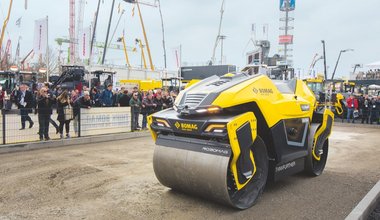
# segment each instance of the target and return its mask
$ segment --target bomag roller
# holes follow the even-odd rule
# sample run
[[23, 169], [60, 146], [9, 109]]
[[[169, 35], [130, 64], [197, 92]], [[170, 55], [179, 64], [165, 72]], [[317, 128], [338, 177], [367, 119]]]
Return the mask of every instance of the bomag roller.
[[230, 73], [220, 77], [214, 76], [205, 79], [181, 92], [177, 98], [174, 107], [154, 114], [148, 117], [149, 127], [156, 144], [153, 161], [154, 171], [159, 181], [167, 187], [193, 195], [198, 195], [240, 209], [246, 209], [255, 204], [262, 193], [267, 181], [275, 181], [283, 177], [303, 171], [313, 176], [319, 176], [323, 171], [326, 163], [328, 151], [328, 138], [331, 132], [334, 116], [332, 112], [327, 108], [319, 112], [315, 111], [316, 100], [311, 90], [301, 80], [281, 81], [273, 81], [264, 75], [249, 75], [245, 73]]

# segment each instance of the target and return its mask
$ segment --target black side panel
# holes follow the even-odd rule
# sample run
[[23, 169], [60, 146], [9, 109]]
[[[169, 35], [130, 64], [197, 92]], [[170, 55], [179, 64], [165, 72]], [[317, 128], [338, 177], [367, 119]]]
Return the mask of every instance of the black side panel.
[[237, 133], [238, 142], [239, 144], [241, 153], [237, 161], [238, 177], [238, 179], [241, 184], [245, 183], [247, 179], [248, 179], [252, 176], [254, 168], [250, 158], [250, 152], [251, 152], [250, 148], [253, 144], [253, 141], [251, 133], [251, 128], [250, 123], [247, 122], [238, 129], [236, 133]]
[[323, 120], [323, 113], [314, 112], [313, 114], [312, 121], [313, 123], [317, 123], [321, 124]]
[[[290, 119], [284, 120], [285, 124], [286, 133], [287, 141], [288, 145], [303, 147], [305, 143], [306, 139], [306, 134], [308, 126], [308, 120], [309, 119], [296, 118], [294, 119]], [[304, 120], [307, 120], [307, 121], [304, 122]]]
[[[282, 163], [288, 162], [307, 155], [307, 139], [303, 140], [303, 142], [299, 142], [296, 146], [295, 144], [298, 142], [293, 143], [288, 141], [288, 137], [292, 136], [287, 134], [288, 132], [285, 125], [285, 121], [283, 120], [281, 121], [271, 128], [271, 133], [273, 140], [274, 147], [277, 154], [277, 156], [276, 160], [277, 164]], [[293, 128], [291, 122], [288, 126], [288, 129]], [[302, 130], [298, 131], [296, 131], [303, 134], [306, 131]], [[302, 124], [298, 125], [296, 126], [298, 126], [302, 129]], [[304, 127], [304, 129], [308, 129], [308, 127]], [[307, 130], [306, 133], [306, 137], [308, 133], [308, 131]]]
[[304, 164], [305, 160], [304, 158], [300, 158], [286, 163], [284, 164], [277, 165], [274, 169], [274, 175], [273, 180], [276, 181], [282, 178], [295, 174], [304, 170]]
[[257, 121], [257, 130], [258, 134], [264, 142], [267, 148], [269, 158], [272, 159], [276, 159], [278, 158], [277, 153], [274, 148], [273, 137], [272, 137], [270, 128], [269, 128], [263, 115], [255, 102], [250, 102], [252, 103], [248, 103], [236, 106], [231, 107], [227, 109], [224, 111], [234, 114], [232, 115], [236, 115], [240, 113], [250, 112], [250, 111], [254, 113], [256, 117]]
[[323, 144], [328, 137], [328, 136], [331, 132], [332, 125], [333, 119], [331, 116], [328, 116], [327, 120], [327, 124], [326, 128], [322, 133], [317, 139], [316, 146], [317, 151], [315, 152], [318, 152], [323, 146]]

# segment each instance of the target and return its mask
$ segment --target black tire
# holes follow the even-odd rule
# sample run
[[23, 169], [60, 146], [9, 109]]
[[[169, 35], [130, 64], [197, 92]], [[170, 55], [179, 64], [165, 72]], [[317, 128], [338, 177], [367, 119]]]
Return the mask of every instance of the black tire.
[[[263, 192], [267, 181], [268, 173], [268, 159], [267, 150], [265, 144], [258, 135], [255, 141], [251, 148], [253, 153], [256, 166], [256, 172], [250, 181], [245, 187], [238, 191], [229, 190], [231, 202], [234, 207], [240, 209], [246, 209], [256, 204], [260, 196]], [[230, 176], [228, 178], [230, 181], [232, 178], [229, 171], [228, 172]]]
[[306, 174], [310, 175], [311, 176], [318, 176], [322, 174], [323, 172], [327, 161], [329, 144], [328, 140], [327, 138], [323, 144], [323, 154], [321, 154], [321, 157], [319, 161], [314, 158], [312, 154], [312, 149], [309, 150], [309, 154], [305, 162], [305, 168]]

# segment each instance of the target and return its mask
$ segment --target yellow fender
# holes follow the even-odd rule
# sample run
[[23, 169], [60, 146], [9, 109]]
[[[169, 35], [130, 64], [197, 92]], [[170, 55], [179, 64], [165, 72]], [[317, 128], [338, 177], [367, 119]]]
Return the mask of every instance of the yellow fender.
[[312, 154], [315, 160], [320, 161], [321, 157], [317, 155], [315, 151], [317, 147], [318, 144], [323, 144], [324, 141], [330, 136], [334, 119], [334, 114], [331, 110], [327, 109], [325, 109], [323, 115], [323, 119], [322, 123], [317, 130], [314, 136], [313, 141]]
[[154, 141], [155, 143], [157, 139], [157, 134], [151, 127], [152, 122], [153, 124], [153, 119], [152, 115], [148, 115], [150, 116], [147, 116], [147, 120], [148, 126], [149, 129], [151, 134]]
[[232, 158], [230, 164], [230, 168], [235, 181], [236, 186], [238, 190], [242, 189], [252, 178], [256, 172], [256, 166], [253, 153], [250, 150], [250, 159], [254, 168], [251, 178], [250, 178], [243, 183], [240, 183], [238, 179], [238, 174], [239, 170], [238, 169], [237, 162], [241, 153], [241, 150], [238, 139], [237, 132], [240, 128], [248, 123], [250, 124], [252, 140], [253, 140], [252, 145], [257, 136], [257, 123], [255, 115], [251, 111], [240, 115], [236, 117], [231, 121], [227, 125], [227, 130], [232, 152], [233, 153]]

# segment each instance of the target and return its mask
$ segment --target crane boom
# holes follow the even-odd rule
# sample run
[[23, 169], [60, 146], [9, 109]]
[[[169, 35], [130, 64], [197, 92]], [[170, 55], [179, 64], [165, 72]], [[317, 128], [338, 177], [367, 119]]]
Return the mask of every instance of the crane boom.
[[[154, 71], [154, 67], [151, 54], [149, 44], [147, 37], [143, 20], [140, 8], [139, 3], [137, 0], [136, 3], [138, 11], [141, 24], [144, 38], [145, 40], [146, 47], [151, 70]], [[141, 45], [141, 40], [140, 43]]]
[[221, 32], [222, 23], [223, 17], [224, 12], [225, 0], [222, 0], [222, 4], [220, 12], [221, 14], [220, 13], [220, 18], [219, 25], [218, 34], [216, 38], [215, 44], [213, 50], [212, 58], [211, 59], [212, 63], [215, 63], [216, 62], [215, 57], [216, 50], [219, 43]]
[[313, 58], [312, 61], [312, 62], [309, 68], [308, 74], [310, 77], [313, 68], [314, 68], [316, 61], [316, 59], [318, 55], [318, 53], [316, 53]]
[[[8, 13], [6, 18], [3, 23], [2, 30], [1, 28], [0, 44], [0, 54], [1, 52], [3, 39], [4, 39], [4, 35], [8, 22], [10, 17], [11, 11], [13, 0], [10, 0], [10, 4], [8, 9]], [[1, 54], [0, 55], [1, 57]]]

